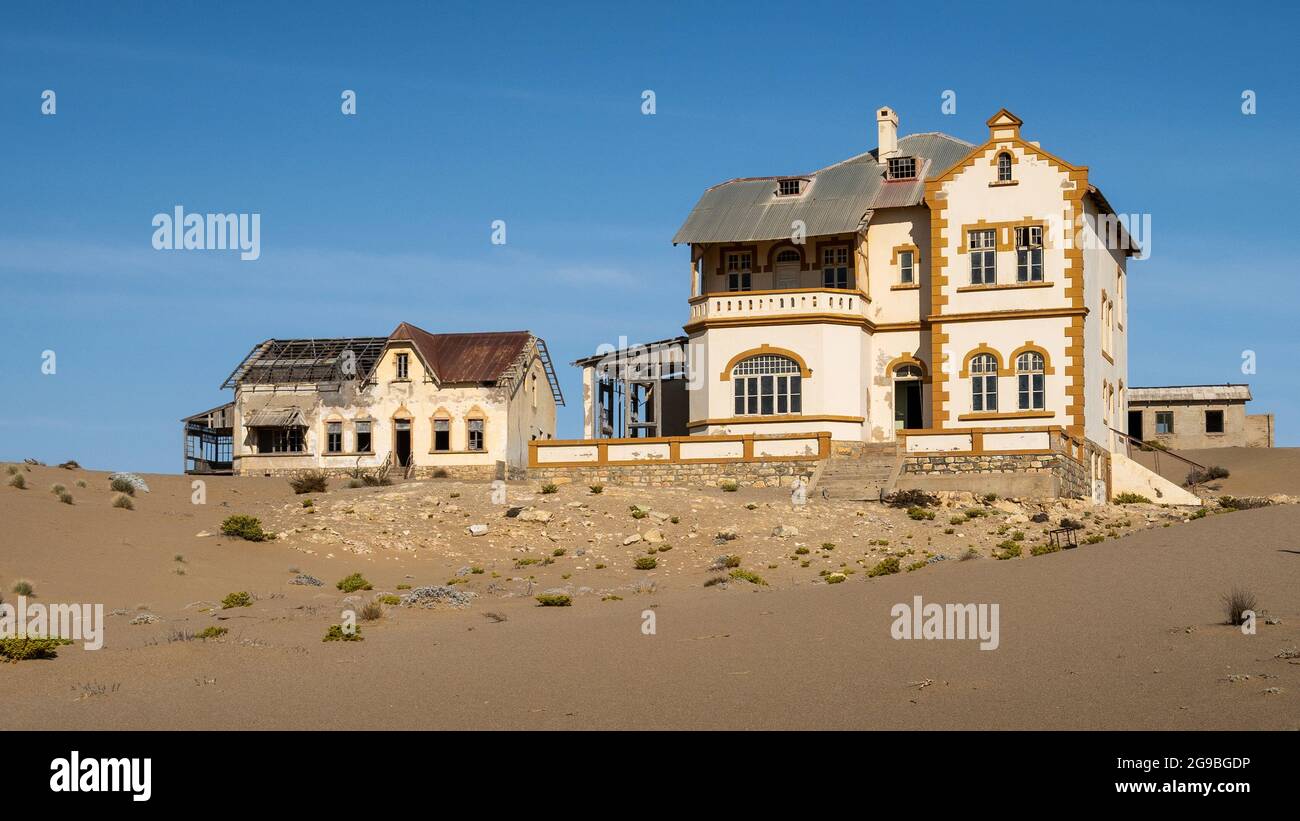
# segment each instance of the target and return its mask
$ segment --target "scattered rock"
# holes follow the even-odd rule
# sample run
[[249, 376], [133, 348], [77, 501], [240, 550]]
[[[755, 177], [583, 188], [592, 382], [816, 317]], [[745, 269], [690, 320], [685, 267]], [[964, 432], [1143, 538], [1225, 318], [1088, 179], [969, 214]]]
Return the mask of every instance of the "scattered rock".
[[1047, 523], [1050, 519], [1049, 514], [1042, 512], [1033, 514], [1030, 518], [1030, 521], [1037, 523]]
[[135, 474], [129, 473], [116, 472], [111, 474], [108, 478], [110, 482], [120, 479], [124, 480], [130, 483], [135, 490], [147, 493], [149, 492], [148, 486], [142, 478]]
[[324, 582], [308, 574], [298, 574], [288, 582], [291, 584], [309, 586], [322, 586]]
[[401, 598], [401, 605], [407, 607], [416, 607], [429, 608], [441, 606], [446, 606], [460, 608], [467, 607], [476, 595], [472, 592], [458, 589], [452, 586], [426, 586], [415, 588]]
[[652, 529], [642, 534], [642, 539], [646, 542], [652, 544], [660, 543], [665, 541], [665, 535], [658, 529]]
[[517, 519], [524, 522], [531, 522], [546, 523], [550, 522], [554, 515], [551, 511], [532, 508], [527, 508], [518, 514]]
[[736, 525], [730, 525], [719, 529], [716, 535], [717, 539], [725, 541], [731, 541], [739, 538]]
[[487, 534], [488, 530], [488, 525], [484, 524], [471, 524], [466, 530], [467, 533], [472, 536], [482, 536]]
[[792, 526], [781, 524], [774, 528], [771, 535], [776, 538], [787, 538], [800, 535], [798, 529]]
[[641, 541], [642, 537], [640, 533], [634, 533], [625, 538], [621, 543], [625, 546], [633, 544]]
[[130, 620], [130, 625], [147, 625], [156, 623], [161, 620], [155, 615], [147, 613], [141, 613]]

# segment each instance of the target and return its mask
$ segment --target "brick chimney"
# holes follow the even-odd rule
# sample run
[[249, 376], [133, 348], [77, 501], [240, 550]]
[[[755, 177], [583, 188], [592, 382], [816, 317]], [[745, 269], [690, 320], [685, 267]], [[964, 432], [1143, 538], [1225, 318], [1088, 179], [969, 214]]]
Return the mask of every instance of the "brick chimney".
[[878, 162], [898, 153], [898, 115], [891, 109], [885, 105], [877, 109], [876, 115], [878, 130]]

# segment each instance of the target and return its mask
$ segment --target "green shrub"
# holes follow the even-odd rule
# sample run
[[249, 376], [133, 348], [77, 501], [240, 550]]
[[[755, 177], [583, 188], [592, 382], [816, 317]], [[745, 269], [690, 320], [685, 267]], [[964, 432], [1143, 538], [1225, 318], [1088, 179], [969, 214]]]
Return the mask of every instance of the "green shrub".
[[567, 552], [565, 548], [561, 547], [553, 550], [552, 556], [557, 557], [564, 556]]
[[314, 507], [314, 500], [310, 498], [302, 500], [302, 508], [310, 508]]
[[540, 492], [547, 495], [557, 493], [559, 489], [558, 485], [551, 483], [541, 485]]
[[411, 589], [411, 584], [400, 584], [396, 585], [396, 590], [407, 590]]
[[238, 607], [247, 607], [253, 605], [253, 600], [251, 596], [248, 592], [241, 591], [228, 594], [222, 601], [222, 609], [230, 609]]
[[760, 576], [752, 572], [740, 568], [736, 568], [731, 571], [729, 575], [731, 579], [748, 582], [760, 586], [767, 586], [767, 582]]
[[1129, 492], [1124, 492], [1114, 496], [1113, 502], [1118, 505], [1137, 504], [1150, 504], [1151, 500], [1147, 497], [1140, 494]]
[[1059, 527], [1069, 530], [1078, 530], [1083, 529], [1084, 525], [1080, 522], [1069, 517], [1063, 517], [1059, 523]]
[[336, 588], [346, 593], [352, 593], [361, 590], [369, 590], [373, 589], [372, 584], [365, 579], [358, 571], [348, 576], [336, 583]]
[[589, 486], [589, 490], [591, 494], [598, 495], [604, 492], [604, 486], [600, 484], [594, 484]]
[[735, 568], [740, 566], [741, 562], [741, 557], [735, 554], [724, 557], [723, 566], [727, 568]]
[[1026, 534], [1022, 531], [1018, 530], [1013, 532], [1009, 538], [1013, 541], [1022, 541], [1026, 538]]
[[68, 491], [64, 491], [58, 494], [58, 498], [60, 502], [69, 505], [74, 504], [74, 498]]
[[271, 536], [263, 530], [259, 519], [248, 515], [236, 514], [226, 518], [221, 525], [221, 531], [223, 535], [240, 538], [251, 541], [257, 542], [269, 540]]
[[963, 515], [957, 516], [950, 517], [949, 522], [950, 525], [959, 525], [963, 524], [967, 522], [967, 517]]
[[57, 647], [73, 644], [71, 640], [63, 638], [34, 638], [22, 636], [0, 638], [0, 656], [14, 662], [31, 659], [45, 659], [57, 657]]
[[12, 476], [18, 474], [21, 470], [15, 465], [6, 465], [6, 475]]
[[323, 640], [324, 642], [337, 641], [362, 641], [361, 630], [359, 626], [353, 628], [351, 633], [345, 632], [341, 625], [336, 624], [329, 627]]
[[213, 639], [218, 638], [224, 635], [228, 632], [228, 628], [217, 626], [209, 626], [195, 635], [195, 638], [202, 639]]
[[996, 501], [999, 497], [996, 492], [988, 492], [983, 497], [983, 501], [986, 503], [991, 503]]
[[641, 519], [645, 518], [649, 515], [647, 511], [643, 509], [636, 507], [632, 507], [631, 514], [634, 519]]
[[29, 597], [34, 597], [34, 589], [30, 582], [26, 580], [18, 580], [11, 589], [14, 594]]
[[879, 576], [896, 574], [900, 572], [900, 562], [898, 558], [894, 557], [889, 557], [882, 560], [873, 567], [867, 570], [866, 575], [873, 578]]
[[1057, 545], [1048, 542], [1031, 546], [1030, 551], [1030, 556], [1039, 556], [1051, 553], [1060, 552], [1061, 548]]
[[994, 551], [994, 559], [1004, 560], [1021, 557], [1022, 553], [1022, 546], [1017, 542], [1007, 540], [999, 543], [998, 547], [1001, 548], [1001, 552]]
[[832, 550], [836, 547], [835, 543], [828, 542], [824, 542], [821, 547], [823, 551], [828, 551]]
[[732, 480], [728, 480], [720, 483], [719, 487], [725, 492], [735, 492], [740, 488], [737, 482]]
[[62, 493], [66, 491], [66, 487], [64, 485], [57, 483], [51, 485], [50, 490], [51, 493], [57, 496]]
[[907, 510], [907, 515], [914, 520], [933, 520], [936, 515], [933, 511], [927, 510], [921, 507], [912, 507]]
[[923, 568], [927, 566], [927, 562], [923, 560], [919, 560], [910, 564], [905, 568], [907, 572], [912, 572]]
[[323, 493], [327, 491], [328, 483], [328, 475], [322, 471], [306, 471], [288, 480], [295, 494], [303, 494], [312, 492]]
[[1207, 514], [1207, 509], [1204, 507], [1199, 507], [1189, 518], [1193, 519], [1197, 519], [1204, 518]]
[[568, 594], [558, 593], [543, 593], [534, 597], [539, 602], [539, 606], [548, 607], [567, 607], [572, 605], [572, 599]]
[[12, 476], [8, 483], [8, 485], [17, 489], [26, 489], [27, 485], [25, 477], [21, 472]]
[[484, 568], [476, 566], [470, 568], [471, 574], [476, 575], [481, 575], [485, 573]]
[[847, 577], [844, 573], [835, 572], [828, 574], [825, 578], [825, 582], [828, 584], [837, 584], [846, 581]]
[[1089, 545], [1101, 543], [1105, 541], [1105, 536], [1102, 534], [1091, 534], [1085, 538], [1084, 543]]
[[634, 563], [635, 569], [642, 570], [652, 570], [657, 568], [657, 559], [650, 556], [641, 556], [636, 559]]
[[982, 508], [969, 508], [964, 511], [965, 518], [972, 519], [988, 516], [988, 511]]
[[129, 495], [119, 493], [113, 498], [112, 507], [121, 509], [132, 510], [134, 509], [133, 501]]
[[135, 490], [134, 484], [123, 478], [112, 479], [110, 486], [110, 490], [116, 492], [125, 494], [129, 496], [134, 496]]
[[794, 550], [794, 554], [799, 555], [806, 555], [810, 552], [809, 548], [800, 546]]

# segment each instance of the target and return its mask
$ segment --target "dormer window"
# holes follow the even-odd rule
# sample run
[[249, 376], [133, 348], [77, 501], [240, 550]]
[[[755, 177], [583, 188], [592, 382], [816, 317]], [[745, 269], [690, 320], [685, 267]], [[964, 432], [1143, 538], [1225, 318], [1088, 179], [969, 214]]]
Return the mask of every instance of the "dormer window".
[[917, 170], [916, 157], [896, 157], [888, 159], [888, 180], [908, 180], [916, 178]]
[[804, 180], [800, 179], [783, 179], [778, 181], [777, 196], [798, 196], [803, 192]]
[[997, 181], [1001, 183], [1012, 182], [1012, 164], [1011, 155], [1006, 152], [1001, 152], [997, 158]]

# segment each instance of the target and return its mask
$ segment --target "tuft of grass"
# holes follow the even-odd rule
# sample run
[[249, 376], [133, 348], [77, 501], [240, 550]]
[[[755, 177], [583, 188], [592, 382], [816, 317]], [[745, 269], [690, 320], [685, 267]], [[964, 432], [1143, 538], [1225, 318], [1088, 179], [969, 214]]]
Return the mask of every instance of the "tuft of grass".
[[540, 492], [547, 495], [557, 493], [559, 489], [558, 485], [551, 483], [541, 485]]
[[74, 505], [74, 497], [66, 490], [58, 494], [58, 498], [61, 503], [69, 505]]
[[6, 465], [6, 474], [10, 476], [16, 475], [20, 472], [19, 468], [15, 465]]
[[79, 480], [76, 482], [76, 486], [83, 489], [87, 487], [87, 483], [83, 480]]
[[566, 548], [561, 547], [559, 548], [555, 548], [552, 553], [552, 557], [561, 557], [565, 555], [567, 551]]
[[558, 593], [543, 593], [534, 597], [539, 602], [539, 606], [548, 607], [567, 607], [572, 605], [572, 599], [568, 594]]
[[915, 507], [926, 508], [935, 506], [938, 502], [938, 497], [920, 490], [901, 490], [886, 496], [885, 501], [889, 506], [897, 508], [911, 508]]
[[926, 520], [933, 520], [936, 515], [934, 512], [918, 506], [914, 506], [907, 509], [907, 514], [911, 519], [919, 521]]
[[731, 579], [748, 582], [755, 585], [762, 586], [767, 586], [768, 583], [759, 575], [750, 571], [740, 568], [736, 568], [731, 571], [729, 575]]
[[1039, 556], [1057, 552], [1060, 552], [1061, 548], [1049, 542], [1031, 546], [1030, 551], [1030, 556]]
[[337, 641], [362, 641], [361, 630], [359, 626], [355, 627], [351, 632], [345, 632], [341, 625], [336, 624], [329, 627], [325, 636], [322, 641], [326, 642]]
[[225, 519], [220, 527], [223, 535], [234, 537], [256, 542], [271, 540], [271, 535], [264, 531], [259, 519], [250, 515], [236, 514]]
[[316, 493], [323, 493], [327, 491], [328, 485], [328, 475], [322, 471], [305, 471], [288, 480], [295, 494]]
[[737, 555], [733, 554], [725, 557], [722, 565], [727, 568], [732, 568], [739, 567], [741, 563], [741, 557]]
[[57, 647], [72, 645], [72, 640], [63, 638], [33, 638], [25, 636], [10, 637], [0, 638], [0, 657], [7, 659], [14, 662], [31, 659], [45, 659], [57, 657]]
[[983, 497], [983, 501], [990, 504], [996, 501], [1000, 496], [995, 492], [988, 492]]
[[1083, 529], [1084, 525], [1079, 521], [1069, 517], [1063, 517], [1059, 523], [1059, 527], [1070, 530], [1078, 530]]
[[736, 492], [739, 488], [738, 482], [731, 480], [727, 480], [719, 484], [720, 489], [725, 492]]
[[634, 519], [641, 519], [645, 518], [649, 515], [647, 511], [638, 507], [634, 506], [631, 510], [631, 514]]
[[17, 580], [11, 589], [14, 594], [22, 596], [31, 597], [35, 596], [33, 586], [28, 580]]
[[1105, 541], [1105, 536], [1102, 534], [1091, 534], [1084, 539], [1084, 544], [1098, 544]]
[[113, 499], [111, 507], [128, 510], [134, 510], [134, 505], [132, 499], [129, 495], [118, 493]]
[[1143, 495], [1131, 492], [1124, 492], [1114, 496], [1113, 502], [1118, 505], [1137, 504], [1150, 504], [1151, 500], [1147, 497]]
[[949, 522], [950, 525], [959, 525], [963, 524], [967, 521], [967, 517], [962, 515], [960, 516], [956, 516], [950, 517]]
[[1205, 507], [1200, 507], [1192, 514], [1191, 514], [1189, 518], [1194, 520], [1203, 518], [1209, 513]]
[[657, 558], [650, 556], [641, 556], [636, 559], [634, 563], [635, 569], [642, 570], [652, 570], [657, 568]]
[[907, 572], [912, 572], [923, 568], [927, 566], [927, 562], [923, 560], [919, 560], [908, 565], [905, 568]]
[[981, 554], [976, 548], [970, 546], [962, 555], [959, 560], [962, 561], [966, 561], [980, 558]]
[[594, 484], [589, 486], [589, 490], [591, 494], [596, 495], [603, 494], [604, 486], [600, 484]]
[[964, 511], [964, 515], [968, 520], [988, 516], [988, 511], [983, 508], [969, 508]]
[[407, 590], [411, 589], [411, 584], [399, 584], [395, 586], [397, 590]]
[[194, 638], [206, 640], [218, 638], [224, 635], [228, 632], [228, 628], [217, 626], [209, 626], [195, 635]]
[[253, 600], [250, 594], [244, 591], [229, 593], [222, 601], [222, 609], [230, 609], [238, 607], [247, 607], [252, 605]]
[[1009, 540], [1005, 540], [996, 546], [1002, 550], [993, 552], [994, 559], [1005, 560], [1022, 557], [1022, 547], [1020, 543]]
[[302, 500], [302, 508], [313, 508], [315, 503], [314, 504], [314, 499], [309, 498]]
[[377, 598], [362, 605], [358, 613], [358, 617], [363, 621], [375, 621], [382, 618], [384, 613], [383, 605]]
[[110, 486], [110, 490], [116, 492], [125, 494], [129, 496], [134, 496], [135, 490], [135, 486], [129, 481], [123, 478], [112, 479]]
[[27, 485], [25, 477], [22, 473], [17, 473], [12, 476], [8, 483], [9, 486], [18, 489], [26, 489]]
[[1208, 467], [1203, 470], [1194, 467], [1189, 473], [1184, 483], [1189, 486], [1195, 485], [1218, 479], [1229, 478], [1230, 472], [1225, 468], [1217, 465]]
[[381, 604], [391, 606], [401, 605], [401, 597], [393, 594], [385, 594], [377, 597], [376, 600]]
[[1244, 622], [1244, 611], [1255, 611], [1257, 607], [1257, 599], [1254, 593], [1245, 589], [1234, 587], [1230, 592], [1221, 597], [1226, 609], [1227, 624], [1238, 626]]
[[880, 576], [896, 574], [900, 572], [900, 560], [896, 557], [889, 557], [882, 560], [874, 566], [866, 571], [866, 575], [873, 578]]
[[66, 487], [63, 484], [55, 483], [50, 486], [50, 492], [57, 496], [62, 493], [66, 491]]
[[357, 572], [348, 576], [336, 583], [336, 588], [346, 593], [351, 593], [361, 590], [369, 590], [373, 589], [372, 584], [365, 579], [361, 573]]

